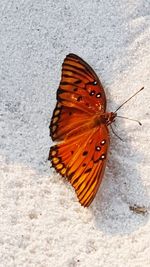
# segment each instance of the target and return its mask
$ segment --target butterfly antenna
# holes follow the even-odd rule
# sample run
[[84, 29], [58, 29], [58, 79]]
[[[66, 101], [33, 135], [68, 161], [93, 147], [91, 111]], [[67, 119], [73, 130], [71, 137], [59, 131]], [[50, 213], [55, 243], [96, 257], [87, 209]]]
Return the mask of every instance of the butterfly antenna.
[[129, 120], [136, 122], [141, 126], [142, 124], [140, 121], [126, 117], [117, 115], [118, 118], [121, 118]]
[[125, 104], [136, 95], [145, 88], [143, 87], [139, 90], [129, 98], [118, 107], [115, 112], [116, 112]]

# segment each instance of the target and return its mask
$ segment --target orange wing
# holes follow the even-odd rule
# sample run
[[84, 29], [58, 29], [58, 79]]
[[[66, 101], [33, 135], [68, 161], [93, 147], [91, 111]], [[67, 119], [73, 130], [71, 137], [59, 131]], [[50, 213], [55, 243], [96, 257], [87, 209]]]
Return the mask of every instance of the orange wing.
[[78, 198], [81, 204], [86, 207], [90, 205], [94, 198], [96, 194], [101, 183], [105, 167], [107, 152], [109, 145], [109, 135], [107, 126], [103, 124], [99, 126], [89, 130], [79, 135], [71, 137], [60, 144], [51, 147], [49, 156], [49, 160], [51, 160], [53, 168], [63, 176], [67, 177], [67, 178], [75, 189]]
[[95, 72], [86, 62], [76, 55], [72, 54], [68, 54], [65, 59], [62, 66], [62, 72], [61, 81], [59, 87], [57, 91], [57, 103], [55, 108], [53, 114], [50, 126], [50, 133], [52, 140], [63, 140], [67, 134], [73, 129], [77, 128], [97, 112], [101, 113], [105, 112], [106, 108], [106, 98], [104, 90]]

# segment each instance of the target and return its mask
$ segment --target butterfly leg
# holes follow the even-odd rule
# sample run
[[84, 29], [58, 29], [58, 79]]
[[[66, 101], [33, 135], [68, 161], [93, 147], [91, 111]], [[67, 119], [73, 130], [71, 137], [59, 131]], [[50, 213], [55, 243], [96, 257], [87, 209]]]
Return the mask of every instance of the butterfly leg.
[[115, 136], [119, 138], [123, 143], [124, 141], [121, 137], [117, 135], [112, 126], [111, 124], [110, 126], [112, 131]]

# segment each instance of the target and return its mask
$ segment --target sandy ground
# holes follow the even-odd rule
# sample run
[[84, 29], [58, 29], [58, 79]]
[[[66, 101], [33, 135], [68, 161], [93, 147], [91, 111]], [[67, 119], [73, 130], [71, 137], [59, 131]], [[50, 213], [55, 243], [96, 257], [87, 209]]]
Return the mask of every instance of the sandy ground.
[[[149, 177], [150, 165], [150, 75], [149, 71], [150, 63], [150, 19], [149, 15], [150, 1], [144, 0], [117, 1], [111, 0], [102, 1], [82, 0], [62, 1], [34, 0], [2, 0], [0, 11], [0, 129], [1, 171], [0, 188], [0, 267], [22, 267], [90, 267], [146, 267], [150, 266], [150, 223], [148, 214], [143, 215], [132, 212], [128, 207], [135, 204], [150, 209], [150, 181]], [[126, 141], [122, 142], [111, 133], [111, 144], [106, 172], [100, 189], [94, 202], [89, 209], [81, 207], [71, 186], [51, 169], [47, 160], [49, 148], [52, 143], [50, 139], [48, 126], [55, 103], [55, 95], [59, 84], [61, 65], [64, 57], [71, 52], [81, 56], [94, 68], [101, 79], [106, 91], [109, 111], [115, 110], [124, 100], [144, 85], [145, 90], [120, 110], [119, 114], [140, 120], [143, 124], [142, 128], [133, 122], [118, 119], [114, 127], [118, 134]]]

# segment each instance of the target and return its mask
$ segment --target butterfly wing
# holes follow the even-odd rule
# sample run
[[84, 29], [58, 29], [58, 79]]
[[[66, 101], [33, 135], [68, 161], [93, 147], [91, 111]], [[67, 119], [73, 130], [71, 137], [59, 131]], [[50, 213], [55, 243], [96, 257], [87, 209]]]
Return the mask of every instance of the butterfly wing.
[[74, 188], [76, 192], [78, 198], [81, 204], [86, 207], [90, 205], [94, 198], [96, 194], [101, 183], [105, 167], [107, 155], [107, 151], [109, 146], [109, 135], [107, 126], [103, 124], [83, 133], [66, 140], [60, 144], [51, 147], [49, 157], [52, 163], [52, 165], [61, 175], [66, 177], [70, 182]]
[[50, 133], [52, 140], [63, 140], [67, 133], [73, 129], [84, 123], [84, 121], [97, 112], [101, 113], [105, 112], [106, 108], [106, 98], [104, 90], [96, 74], [92, 68], [82, 59], [76, 55], [70, 54], [66, 56], [62, 65], [62, 72], [61, 79], [59, 87], [57, 91], [57, 103], [52, 116], [50, 127]]

